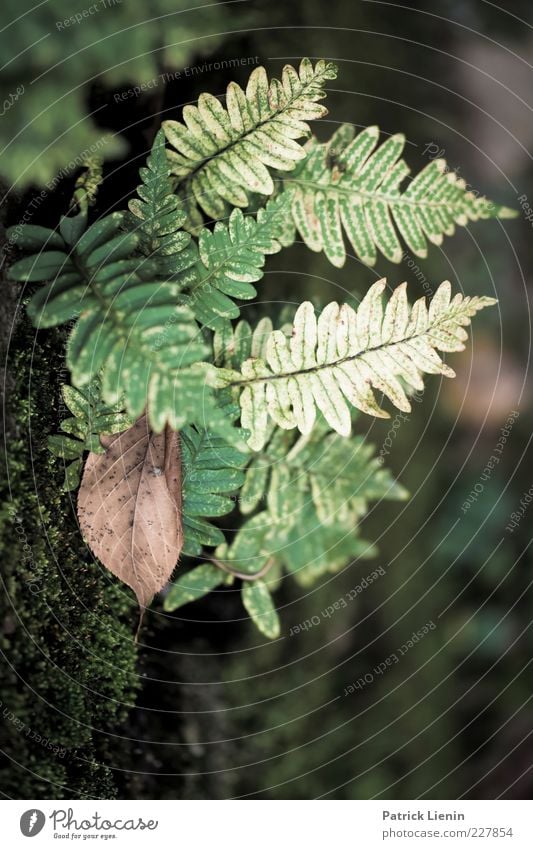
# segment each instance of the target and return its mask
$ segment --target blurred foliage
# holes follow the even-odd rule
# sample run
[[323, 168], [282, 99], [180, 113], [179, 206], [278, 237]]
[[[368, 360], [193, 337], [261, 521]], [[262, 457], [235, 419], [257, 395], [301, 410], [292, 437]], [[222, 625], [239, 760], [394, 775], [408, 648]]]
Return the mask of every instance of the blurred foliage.
[[92, 111], [89, 107], [89, 93], [96, 82], [112, 89], [146, 83], [152, 90], [165, 88], [160, 75], [185, 68], [192, 59], [211, 54], [220, 42], [224, 11], [223, 7], [198, 0], [177, 0], [169, 6], [168, 0], [153, 0], [148, 6], [128, 0], [52, 0], [39, 4], [7, 0], [3, 5], [4, 21], [8, 22], [0, 34], [0, 43], [4, 64], [0, 88], [0, 104], [3, 110], [1, 141], [3, 150], [1, 173], [20, 189], [33, 182], [45, 184], [58, 174], [70, 174], [80, 163], [80, 158], [97, 151], [108, 159], [126, 151], [123, 139], [101, 129], [103, 104]]

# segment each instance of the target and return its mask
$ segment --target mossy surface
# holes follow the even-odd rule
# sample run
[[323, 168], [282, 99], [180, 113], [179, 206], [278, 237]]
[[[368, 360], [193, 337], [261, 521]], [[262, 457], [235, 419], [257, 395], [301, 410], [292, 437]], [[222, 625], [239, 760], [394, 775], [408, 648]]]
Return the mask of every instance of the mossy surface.
[[135, 672], [136, 650], [133, 639], [137, 616], [133, 598], [94, 562], [78, 531], [72, 497], [61, 490], [63, 475], [61, 463], [50, 455], [45, 445], [48, 434], [56, 432], [60, 415], [60, 387], [63, 377], [63, 335], [56, 331], [37, 334], [25, 317], [15, 319], [15, 291], [10, 291], [2, 306], [2, 333], [7, 363], [5, 481], [0, 518], [0, 552], [3, 582], [0, 606], [0, 637], [2, 673], [0, 716], [0, 747], [5, 754], [0, 762], [0, 790], [5, 796], [17, 798], [112, 798], [120, 794], [120, 760], [125, 741], [115, 736], [135, 698], [137, 677]]

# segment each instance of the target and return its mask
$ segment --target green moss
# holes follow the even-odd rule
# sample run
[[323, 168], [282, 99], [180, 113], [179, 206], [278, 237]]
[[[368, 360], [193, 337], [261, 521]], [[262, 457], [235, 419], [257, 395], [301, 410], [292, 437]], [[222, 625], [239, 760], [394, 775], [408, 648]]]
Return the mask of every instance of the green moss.
[[[120, 751], [112, 737], [134, 700], [136, 688], [134, 631], [136, 624], [136, 606], [129, 594], [93, 561], [77, 529], [74, 499], [61, 491], [62, 465], [46, 451], [46, 435], [57, 431], [63, 362], [63, 337], [56, 332], [40, 335], [34, 348], [35, 332], [24, 317], [18, 322], [10, 342], [8, 360], [8, 403], [6, 469], [7, 486], [0, 515], [0, 553], [4, 583], [0, 612], [3, 675], [0, 711], [1, 747], [7, 755], [0, 763], [0, 787], [3, 793], [18, 798], [112, 798], [120, 792], [111, 766], [120, 766]], [[10, 327], [8, 308], [4, 328]]]

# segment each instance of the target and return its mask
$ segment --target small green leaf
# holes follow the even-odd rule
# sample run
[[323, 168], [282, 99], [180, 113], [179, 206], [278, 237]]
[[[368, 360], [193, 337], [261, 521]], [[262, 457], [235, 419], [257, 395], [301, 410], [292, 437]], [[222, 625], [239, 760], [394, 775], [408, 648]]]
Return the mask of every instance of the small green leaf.
[[86, 212], [80, 212], [76, 215], [72, 216], [62, 216], [60, 220], [60, 231], [64, 240], [68, 245], [73, 246], [80, 238], [86, 227], [87, 221]]
[[85, 434], [86, 430], [84, 421], [82, 419], [74, 417], [70, 417], [61, 421], [61, 429], [66, 433], [74, 436], [82, 440], [85, 439]]
[[62, 387], [62, 395], [66, 405], [73, 414], [78, 418], [86, 419], [88, 417], [91, 407], [90, 401], [77, 389], [65, 383]]
[[253, 582], [248, 582], [243, 585], [242, 592], [242, 600], [245, 608], [256, 626], [260, 632], [270, 639], [276, 639], [280, 633], [280, 621], [270, 593], [264, 581], [260, 579]]
[[8, 275], [9, 279], [25, 282], [34, 282], [52, 280], [68, 261], [67, 255], [62, 251], [52, 251], [47, 251], [24, 258], [13, 264], [8, 271]]
[[65, 471], [65, 476], [63, 486], [64, 491], [70, 492], [74, 490], [79, 486], [82, 468], [82, 461], [81, 458], [66, 466]]
[[94, 430], [100, 434], [113, 434], [121, 432], [129, 428], [134, 422], [132, 417], [122, 412], [113, 412], [95, 416], [92, 420], [91, 424]]
[[216, 587], [224, 584], [227, 576], [220, 568], [208, 563], [204, 563], [181, 576], [172, 586], [164, 601], [164, 610], [173, 611], [182, 606], [206, 595]]
[[60, 235], [56, 232], [47, 228], [35, 225], [16, 225], [7, 229], [6, 234], [8, 241], [26, 251], [35, 250], [42, 248], [63, 250], [65, 246], [63, 240]]
[[89, 227], [80, 239], [76, 247], [77, 252], [81, 254], [86, 254], [108, 241], [118, 230], [123, 221], [124, 214], [119, 212], [115, 212], [101, 219]]
[[47, 444], [50, 451], [56, 456], [68, 460], [78, 458], [84, 449], [83, 445], [80, 441], [61, 435], [53, 435], [48, 437]]
[[267, 538], [272, 526], [272, 518], [264, 511], [256, 515], [246, 521], [240, 528], [233, 540], [228, 552], [232, 567], [241, 572], [253, 575], [260, 571], [266, 562], [270, 553]]
[[86, 261], [89, 268], [117, 261], [129, 257], [136, 248], [140, 238], [135, 233], [122, 233], [95, 249], [90, 253]]
[[91, 452], [99, 454], [105, 453], [105, 450], [102, 445], [100, 439], [99, 435], [94, 433], [87, 436], [85, 442], [85, 449]]

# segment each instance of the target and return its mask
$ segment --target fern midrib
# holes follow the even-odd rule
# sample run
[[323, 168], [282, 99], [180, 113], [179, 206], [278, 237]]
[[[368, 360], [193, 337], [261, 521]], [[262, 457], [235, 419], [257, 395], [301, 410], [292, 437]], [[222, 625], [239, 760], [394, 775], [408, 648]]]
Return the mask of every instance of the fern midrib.
[[440, 319], [420, 333], [416, 333], [395, 342], [387, 342], [358, 352], [357, 354], [345, 357], [329, 363], [325, 363], [311, 367], [281, 374], [274, 374], [262, 377], [257, 377], [230, 382], [228, 386], [244, 386], [252, 384], [282, 380], [301, 375], [316, 373], [323, 370], [335, 368], [345, 363], [354, 361], [367, 354], [402, 344], [427, 335], [441, 324], [452, 320], [454, 315], [461, 311], [456, 310], [443, 316]]
[[[346, 188], [339, 184], [321, 184], [315, 181], [294, 179], [290, 177], [284, 180], [284, 184], [291, 184], [299, 186], [312, 188], [317, 191], [334, 192], [353, 198], [356, 196], [367, 202], [384, 201], [388, 206], [405, 205], [418, 208], [453, 211], [453, 215], [462, 213], [469, 209], [466, 201], [451, 203], [406, 198], [405, 195], [392, 196], [385, 194], [380, 194], [378, 190], [373, 193], [355, 188], [351, 189]], [[477, 197], [477, 201], [485, 199]]]
[[[286, 103], [283, 107], [271, 113], [268, 117], [254, 125], [255, 126], [237, 139], [230, 142], [226, 145], [218, 150], [212, 155], [199, 160], [197, 164], [182, 178], [177, 178], [177, 186], [182, 181], [187, 182], [191, 180], [205, 165], [219, 157], [224, 155], [236, 146], [246, 140], [253, 133], [262, 128], [292, 106], [294, 102], [303, 96], [308, 88], [319, 79], [321, 75], [317, 74], [304, 84], [298, 93]], [[309, 131], [306, 135], [310, 135]]]

